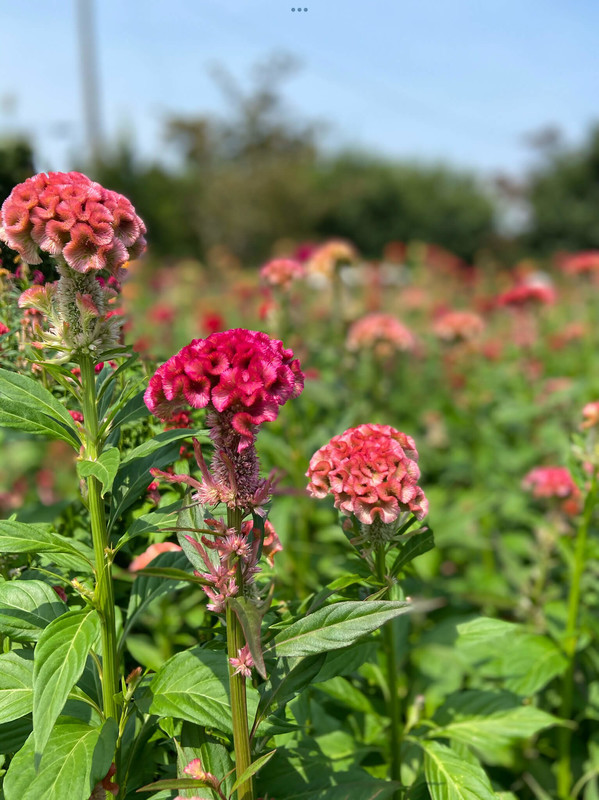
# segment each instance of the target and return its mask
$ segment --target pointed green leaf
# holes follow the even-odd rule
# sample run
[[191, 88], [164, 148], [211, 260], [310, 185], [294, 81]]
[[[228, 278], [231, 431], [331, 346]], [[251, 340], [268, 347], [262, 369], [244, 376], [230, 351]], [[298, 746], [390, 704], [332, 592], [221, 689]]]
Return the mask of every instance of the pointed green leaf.
[[[229, 689], [228, 659], [225, 652], [217, 652], [198, 647], [177, 654], [167, 661], [157, 672], [149, 686], [147, 698], [142, 696], [140, 703], [144, 708], [149, 701], [149, 712], [161, 716], [170, 716], [192, 722], [198, 725], [212, 727], [230, 734], [232, 729]], [[258, 702], [257, 692], [248, 684], [246, 688], [250, 719], [254, 715]]]
[[0, 725], [20, 718], [31, 712], [33, 707], [33, 673], [32, 650], [21, 650], [0, 654]]
[[52, 587], [41, 581], [20, 581], [0, 582], [0, 633], [15, 641], [24, 642], [36, 641], [45, 627], [51, 622], [67, 611], [67, 606], [58, 596]]
[[262, 649], [261, 636], [261, 626], [264, 615], [268, 609], [266, 604], [258, 606], [255, 601], [240, 596], [229, 601], [234, 611], [238, 618], [244, 633], [246, 642], [250, 651], [254, 664], [259, 674], [265, 679], [267, 678]]
[[37, 381], [24, 375], [0, 368], [0, 408], [7, 413], [21, 413], [24, 420], [28, 420], [30, 411], [36, 412], [31, 419], [36, 420], [38, 413], [53, 422], [59, 421], [63, 423], [58, 429], [62, 433], [59, 438], [63, 438], [77, 448], [81, 444], [73, 420], [63, 403], [59, 402], [54, 396]]
[[142, 787], [136, 790], [138, 793], [154, 791], [188, 789], [192, 790], [205, 787], [211, 787], [213, 783], [201, 779], [193, 778], [174, 778], [172, 779], [164, 779]]
[[68, 612], [49, 624], [40, 637], [35, 650], [34, 665], [34, 699], [33, 710], [35, 747], [37, 755], [42, 753], [50, 737], [54, 723], [63, 709], [69, 693], [83, 672], [89, 651], [100, 630], [99, 618], [96, 611], [85, 610]]
[[496, 800], [496, 796], [487, 775], [480, 764], [469, 763], [450, 748], [440, 743], [423, 741], [421, 745], [425, 751], [424, 765], [426, 780], [432, 800]]
[[199, 438], [203, 437], [207, 441], [207, 431], [203, 429], [196, 430], [185, 428], [178, 428], [163, 432], [144, 442], [129, 452], [121, 463], [126, 464], [136, 459], [142, 458], [146, 457], [167, 446], [182, 439], [194, 437]]
[[91, 476], [95, 477], [102, 485], [102, 497], [111, 490], [120, 462], [120, 453], [117, 447], [109, 447], [95, 460], [86, 459], [77, 461], [77, 470], [79, 477], [85, 479]]
[[274, 749], [255, 760], [236, 780], [232, 788], [232, 792], [236, 791], [240, 786], [255, 775], [274, 755], [277, 751]]
[[93, 565], [93, 551], [80, 543], [76, 545], [68, 538], [47, 530], [46, 526], [26, 523], [13, 520], [0, 520], [0, 553], [23, 553], [27, 552], [40, 553], [67, 553], [82, 563], [84, 570]]
[[395, 601], [347, 601], [328, 606], [295, 622], [278, 634], [265, 652], [280, 657], [294, 657], [310, 655], [346, 647], [352, 644], [364, 636], [378, 629], [386, 622], [400, 615], [414, 611], [414, 603]]
[[108, 719], [101, 728], [93, 727], [81, 722], [65, 719], [58, 722], [52, 731], [52, 735], [38, 769], [36, 770], [34, 738], [33, 733], [23, 747], [14, 757], [4, 780], [4, 792], [6, 800], [83, 800], [88, 800], [96, 784], [106, 776], [113, 760], [118, 730], [115, 720]]

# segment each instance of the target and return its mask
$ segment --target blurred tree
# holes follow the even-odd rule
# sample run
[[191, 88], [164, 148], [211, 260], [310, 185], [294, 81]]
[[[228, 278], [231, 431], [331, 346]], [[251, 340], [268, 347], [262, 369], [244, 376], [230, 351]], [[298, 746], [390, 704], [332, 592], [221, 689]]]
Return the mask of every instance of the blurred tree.
[[[12, 138], [0, 142], [0, 206], [8, 196], [15, 185], [23, 181], [34, 173], [33, 151], [29, 142], [22, 138]], [[5, 268], [12, 268], [15, 253], [0, 241], [0, 260]]]
[[523, 239], [534, 252], [548, 253], [557, 250], [599, 249], [599, 124], [590, 131], [585, 143], [581, 147], [568, 149], [559, 139], [541, 147], [542, 163], [529, 177], [527, 195], [531, 211], [530, 226]]

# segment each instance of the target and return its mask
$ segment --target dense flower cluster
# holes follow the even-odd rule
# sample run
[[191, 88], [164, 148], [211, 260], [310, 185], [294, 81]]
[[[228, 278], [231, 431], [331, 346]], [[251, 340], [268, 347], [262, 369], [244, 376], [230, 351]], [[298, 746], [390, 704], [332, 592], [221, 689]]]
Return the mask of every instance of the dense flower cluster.
[[410, 351], [414, 349], [415, 339], [413, 335], [400, 321], [390, 314], [380, 313], [371, 313], [354, 322], [348, 332], [346, 343], [347, 348], [353, 351], [363, 349], [374, 349], [377, 354], [388, 355], [395, 351]]
[[347, 514], [353, 514], [360, 522], [370, 525], [377, 521], [387, 524], [394, 522], [403, 512], [410, 512], [420, 520], [428, 513], [428, 502], [418, 483], [420, 472], [417, 463], [418, 455], [414, 441], [411, 437], [386, 425], [372, 424], [363, 424], [334, 437], [312, 456], [307, 474], [309, 478], [308, 491], [315, 497], [322, 498], [331, 493], [334, 497], [336, 508]]
[[240, 452], [254, 442], [256, 425], [277, 419], [279, 409], [287, 400], [300, 394], [303, 388], [303, 377], [298, 360], [293, 358], [292, 351], [284, 348], [282, 342], [270, 338], [267, 334], [243, 329], [235, 329], [212, 334], [205, 339], [196, 339], [160, 367], [151, 379], [145, 394], [145, 402], [152, 413], [166, 420], [188, 407], [197, 408], [209, 407], [220, 415], [226, 415], [238, 440], [236, 449]]
[[588, 275], [599, 274], [599, 251], [586, 251], [566, 256], [561, 261], [561, 265], [564, 272], [570, 275]]
[[484, 320], [476, 312], [470, 311], [450, 311], [445, 313], [436, 320], [433, 326], [434, 333], [441, 339], [448, 342], [467, 341], [473, 340], [483, 332], [485, 328]]
[[556, 292], [551, 286], [541, 283], [532, 283], [528, 284], [521, 284], [510, 289], [498, 296], [496, 300], [497, 306], [522, 307], [538, 304], [543, 305], [553, 304], [556, 299]]
[[1, 237], [10, 247], [16, 250], [24, 261], [30, 264], [41, 263], [40, 250], [56, 257], [61, 256], [69, 267], [79, 273], [105, 269], [115, 272], [130, 259], [138, 257], [145, 248], [145, 226], [128, 199], [117, 193], [104, 188], [81, 173], [75, 172], [63, 173], [51, 172], [36, 175], [15, 187], [2, 206], [1, 217], [2, 226]]
[[290, 289], [293, 283], [305, 277], [305, 269], [303, 265], [296, 260], [285, 258], [278, 258], [270, 261], [263, 266], [260, 271], [260, 275], [264, 283], [273, 287], [278, 287], [284, 290]]

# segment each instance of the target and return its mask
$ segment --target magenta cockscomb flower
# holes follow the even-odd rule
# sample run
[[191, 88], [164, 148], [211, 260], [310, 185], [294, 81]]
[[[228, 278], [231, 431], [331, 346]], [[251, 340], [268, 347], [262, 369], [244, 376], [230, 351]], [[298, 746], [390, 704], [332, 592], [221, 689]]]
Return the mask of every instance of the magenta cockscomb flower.
[[568, 497], [578, 492], [578, 488], [574, 482], [570, 472], [567, 468], [563, 467], [547, 466], [549, 467], [537, 467], [531, 470], [524, 478], [522, 484], [524, 488], [532, 492], [533, 496], [539, 498], [545, 498], [554, 497], [563, 498]]
[[371, 313], [359, 319], [351, 325], [347, 336], [346, 345], [349, 350], [355, 351], [365, 349], [373, 350], [377, 354], [385, 356], [398, 351], [410, 351], [414, 349], [416, 342], [415, 338], [411, 331], [392, 315], [384, 313]]
[[391, 525], [403, 512], [411, 512], [419, 521], [428, 513], [428, 502], [418, 483], [420, 472], [417, 463], [418, 455], [414, 441], [411, 437], [386, 425], [372, 424], [363, 424], [334, 437], [312, 456], [307, 474], [309, 478], [308, 490], [311, 495], [320, 498], [332, 493], [337, 508], [345, 514], [352, 515], [367, 526], [377, 522]]
[[270, 338], [266, 333], [240, 329], [211, 334], [205, 339], [196, 339], [160, 367], [151, 379], [145, 395], [145, 402], [152, 413], [165, 421], [186, 408], [208, 408], [228, 421], [237, 439], [237, 450], [241, 451], [253, 442], [257, 425], [277, 418], [279, 409], [287, 400], [300, 394], [303, 388], [303, 373], [291, 350], [285, 349], [281, 341]]
[[305, 267], [296, 260], [287, 258], [278, 258], [267, 262], [260, 270], [260, 275], [263, 282], [269, 286], [276, 287], [288, 291], [295, 282], [305, 277]]
[[79, 172], [37, 174], [15, 187], [2, 206], [0, 235], [7, 245], [17, 251], [25, 263], [34, 264], [41, 263], [40, 250], [56, 257], [62, 257], [69, 267], [79, 273], [105, 269], [115, 272], [130, 259], [138, 257], [145, 248], [145, 226], [128, 199], [116, 192], [108, 190]]
[[481, 316], [475, 312], [466, 310], [462, 311], [448, 311], [437, 318], [433, 325], [433, 331], [438, 338], [444, 341], [449, 342], [470, 341], [478, 337], [485, 330], [485, 323]]

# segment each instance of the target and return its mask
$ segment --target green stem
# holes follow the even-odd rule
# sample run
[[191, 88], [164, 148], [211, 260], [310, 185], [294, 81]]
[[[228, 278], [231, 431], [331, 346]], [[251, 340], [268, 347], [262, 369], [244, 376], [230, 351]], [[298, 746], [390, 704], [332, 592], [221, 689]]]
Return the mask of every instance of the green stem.
[[[389, 711], [391, 723], [391, 779], [401, 783], [401, 753], [402, 733], [401, 712], [398, 691], [397, 673], [398, 669], [396, 654], [396, 640], [393, 620], [383, 626], [383, 640], [386, 663], [387, 683], [389, 694]], [[378, 548], [376, 561], [377, 575], [380, 581], [386, 583], [386, 577], [385, 547], [383, 545]], [[399, 789], [393, 796], [393, 800], [401, 800], [402, 793]], [[388, 589], [385, 597], [388, 597]]]
[[[234, 667], [229, 663], [229, 678], [231, 702], [236, 772], [238, 778], [251, 764], [251, 758], [246, 695], [246, 678], [240, 674], [234, 674]], [[245, 644], [243, 632], [237, 616], [229, 604], [227, 604], [226, 611], [227, 650], [229, 659], [238, 657], [238, 652]], [[238, 800], [251, 800], [255, 798], [252, 777], [241, 785], [237, 791]], [[228, 509], [227, 520], [228, 527], [232, 527], [241, 532], [242, 514], [240, 509]], [[238, 584], [241, 592], [243, 588], [241, 575], [238, 570]]]
[[[119, 692], [117, 647], [115, 621], [115, 606], [113, 585], [111, 572], [112, 560], [108, 551], [108, 538], [104, 502], [101, 495], [101, 484], [94, 476], [87, 478], [88, 500], [93, 544], [96, 566], [96, 580], [95, 597], [101, 624], [102, 656], [102, 696], [104, 714], [117, 720], [119, 711], [116, 696]], [[90, 355], [81, 355], [79, 361], [81, 370], [82, 402], [85, 428], [87, 432], [85, 451], [86, 458], [92, 460], [97, 459], [102, 450], [102, 444], [99, 438], [94, 365]]]
[[[574, 558], [572, 563], [566, 627], [563, 648], [569, 663], [563, 680], [560, 716], [569, 721], [573, 711], [574, 673], [578, 640], [578, 623], [581, 589], [581, 582], [584, 570], [587, 540], [593, 511], [597, 500], [597, 476], [595, 471], [589, 493], [586, 499], [582, 520], [577, 534]], [[557, 770], [558, 800], [568, 800], [572, 783], [571, 764], [571, 745], [572, 731], [570, 727], [562, 727], [559, 732], [559, 757]]]

